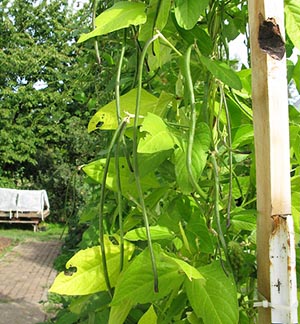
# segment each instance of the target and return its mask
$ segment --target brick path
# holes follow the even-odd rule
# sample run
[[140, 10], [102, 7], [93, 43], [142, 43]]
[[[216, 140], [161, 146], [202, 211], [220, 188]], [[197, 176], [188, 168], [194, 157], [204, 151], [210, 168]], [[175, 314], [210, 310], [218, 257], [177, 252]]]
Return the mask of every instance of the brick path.
[[51, 241], [47, 242], [26, 242], [17, 246], [0, 260], [0, 324], [33, 324], [45, 321], [45, 316], [39, 303], [47, 300], [47, 290], [51, 285], [56, 275], [52, 265], [55, 258], [59, 252], [61, 243], [57, 241]]

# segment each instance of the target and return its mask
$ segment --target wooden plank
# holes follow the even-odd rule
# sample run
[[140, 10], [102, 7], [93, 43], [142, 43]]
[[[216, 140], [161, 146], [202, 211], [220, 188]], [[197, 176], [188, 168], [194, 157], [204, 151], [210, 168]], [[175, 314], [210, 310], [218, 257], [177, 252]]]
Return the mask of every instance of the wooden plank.
[[[275, 60], [259, 49], [258, 38], [260, 19], [260, 14], [266, 18], [273, 17], [279, 25], [284, 38], [284, 19], [283, 0], [254, 0], [248, 2], [249, 8], [249, 16], [251, 51], [252, 86], [253, 113], [255, 140], [257, 196], [257, 208], [258, 212], [257, 229], [257, 253], [258, 275], [258, 286], [259, 298], [270, 300], [270, 278], [269, 245], [273, 227], [273, 221], [272, 216], [279, 215], [291, 215], [290, 170], [289, 141], [288, 106], [288, 101], [285, 57], [281, 60]], [[271, 313], [270, 308], [259, 308], [259, 323], [264, 324], [271, 323]]]
[[30, 224], [34, 224], [38, 225], [39, 224], [39, 220], [20, 220], [9, 219], [5, 220], [0, 220], [0, 223], [15, 224], [26, 224], [26, 223]]
[[13, 216], [11, 217], [22, 218], [30, 218], [34, 217], [42, 219], [43, 218], [47, 218], [45, 217], [49, 216], [50, 212], [49, 210], [45, 210], [43, 213], [43, 216], [41, 212], [18, 212], [18, 216], [17, 217], [17, 212], [13, 211], [12, 213], [0, 211], [0, 218], [3, 217], [10, 217], [11, 214]]

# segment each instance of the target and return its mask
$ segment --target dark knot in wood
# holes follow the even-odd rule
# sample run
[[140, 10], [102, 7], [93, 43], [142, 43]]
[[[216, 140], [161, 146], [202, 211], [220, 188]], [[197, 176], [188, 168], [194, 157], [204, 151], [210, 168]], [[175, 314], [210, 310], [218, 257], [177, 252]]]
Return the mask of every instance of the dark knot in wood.
[[260, 21], [259, 32], [258, 40], [260, 49], [270, 55], [273, 59], [280, 60], [282, 59], [285, 53], [285, 43], [282, 38], [279, 26], [274, 18], [268, 18], [266, 21], [260, 13], [259, 17]]

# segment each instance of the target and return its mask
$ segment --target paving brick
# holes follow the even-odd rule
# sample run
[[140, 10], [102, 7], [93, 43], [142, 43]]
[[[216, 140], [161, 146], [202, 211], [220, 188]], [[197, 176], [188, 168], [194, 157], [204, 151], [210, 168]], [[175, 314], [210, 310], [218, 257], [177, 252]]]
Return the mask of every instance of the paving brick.
[[0, 271], [1, 275], [0, 280], [0, 324], [6, 324], [10, 323], [15, 324], [32, 324], [44, 321], [45, 315], [42, 310], [39, 302], [47, 300], [47, 290], [51, 285], [55, 277], [56, 273], [53, 269], [53, 261], [60, 251], [61, 242], [54, 241], [48, 242], [25, 242], [17, 246], [0, 260]]

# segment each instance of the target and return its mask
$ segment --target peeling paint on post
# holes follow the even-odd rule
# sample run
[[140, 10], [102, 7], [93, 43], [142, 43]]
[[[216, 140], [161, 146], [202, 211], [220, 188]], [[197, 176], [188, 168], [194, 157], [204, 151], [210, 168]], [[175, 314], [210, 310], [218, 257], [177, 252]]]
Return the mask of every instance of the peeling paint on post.
[[270, 240], [270, 264], [271, 308], [272, 306], [271, 315], [272, 323], [298, 323], [297, 314], [297, 305], [298, 307], [297, 296], [296, 269], [295, 256], [295, 245], [293, 223], [292, 215], [276, 215], [272, 217], [273, 221], [273, 228]]

